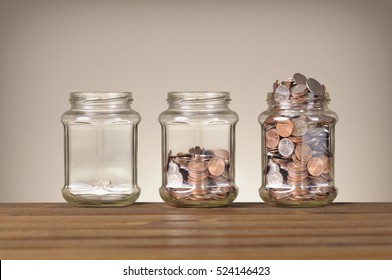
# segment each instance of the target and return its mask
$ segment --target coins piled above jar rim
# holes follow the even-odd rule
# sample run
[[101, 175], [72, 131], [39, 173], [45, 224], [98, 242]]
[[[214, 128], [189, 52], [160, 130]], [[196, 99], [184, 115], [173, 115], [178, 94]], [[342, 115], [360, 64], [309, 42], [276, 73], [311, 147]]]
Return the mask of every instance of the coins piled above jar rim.
[[[315, 121], [307, 115], [300, 112], [286, 115], [271, 115], [264, 120], [264, 138], [268, 168], [262, 172], [265, 177], [266, 189], [272, 198], [279, 200], [285, 199], [297, 201], [308, 200], [320, 200], [325, 198], [329, 193], [334, 191], [332, 179], [330, 175], [331, 156], [329, 138], [329, 125], [333, 122], [325, 115], [321, 120]], [[287, 79], [280, 83], [276, 81], [273, 85], [273, 100], [279, 104], [287, 104], [294, 112], [298, 103], [302, 105], [326, 97], [325, 86], [320, 84], [317, 80], [305, 76], [299, 73], [295, 73], [292, 78]]]
[[[221, 200], [227, 197], [236, 191], [232, 183], [232, 179], [230, 175], [230, 155], [228, 151], [224, 149], [204, 149], [197, 146], [189, 149], [189, 152], [182, 152], [172, 155], [169, 151], [168, 160], [169, 160], [166, 171], [167, 177], [167, 190], [173, 198], [178, 199], [203, 200]], [[177, 176], [179, 172], [182, 176]]]
[[[295, 73], [292, 77], [285, 80], [280, 83], [279, 84], [278, 80], [273, 83], [273, 98], [276, 103], [282, 106], [289, 104], [294, 107], [298, 109], [302, 109], [309, 105], [316, 106], [315, 102], [322, 100], [327, 97], [328, 99], [328, 95], [326, 92], [326, 87], [320, 83], [315, 79], [311, 78], [307, 78], [303, 74]], [[292, 135], [297, 136], [295, 133]]]

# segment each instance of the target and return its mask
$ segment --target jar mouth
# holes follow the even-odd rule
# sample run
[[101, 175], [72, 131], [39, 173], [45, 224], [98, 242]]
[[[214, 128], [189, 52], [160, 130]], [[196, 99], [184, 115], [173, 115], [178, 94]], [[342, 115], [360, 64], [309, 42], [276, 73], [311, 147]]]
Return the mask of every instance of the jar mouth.
[[105, 91], [88, 91], [86, 92], [71, 92], [70, 95], [70, 100], [69, 98], [70, 103], [94, 104], [94, 103], [98, 104], [107, 103], [125, 103], [133, 101], [131, 92], [127, 92]]
[[223, 103], [231, 101], [230, 97], [230, 93], [226, 91], [177, 91], [175, 92], [168, 92], [167, 99], [167, 103], [197, 103], [212, 102]]
[[325, 94], [321, 96], [305, 96], [298, 98], [291, 98], [287, 100], [276, 100], [274, 92], [268, 92], [267, 94], [267, 98], [266, 100], [269, 105], [275, 107], [273, 108], [288, 109], [297, 109], [310, 107], [308, 108], [316, 107], [314, 108], [321, 107], [329, 103], [330, 101], [330, 97], [329, 92], [325, 92]]

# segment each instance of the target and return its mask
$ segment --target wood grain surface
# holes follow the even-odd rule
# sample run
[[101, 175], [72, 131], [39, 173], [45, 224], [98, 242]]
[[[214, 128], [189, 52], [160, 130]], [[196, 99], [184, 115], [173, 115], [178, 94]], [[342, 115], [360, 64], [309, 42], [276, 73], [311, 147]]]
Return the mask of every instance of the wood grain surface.
[[160, 203], [136, 203], [128, 207], [116, 208], [77, 208], [64, 203], [38, 203], [33, 204], [0, 204], [0, 259], [202, 259], [392, 259], [392, 203], [335, 203], [329, 206], [317, 208], [279, 208], [268, 206], [262, 203], [234, 203], [231, 207], [213, 208], [176, 208]]

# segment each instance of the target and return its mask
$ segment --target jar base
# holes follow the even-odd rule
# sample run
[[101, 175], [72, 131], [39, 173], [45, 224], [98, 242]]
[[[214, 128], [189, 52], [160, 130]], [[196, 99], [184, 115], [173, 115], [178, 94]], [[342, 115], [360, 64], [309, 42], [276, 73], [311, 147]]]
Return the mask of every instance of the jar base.
[[136, 186], [131, 193], [119, 194], [114, 193], [106, 194], [108, 193], [102, 194], [87, 193], [77, 194], [73, 193], [70, 188], [66, 187], [63, 188], [62, 191], [63, 198], [70, 204], [75, 206], [90, 207], [118, 207], [127, 206], [135, 202], [139, 198], [140, 194], [140, 188]]
[[272, 206], [281, 207], [305, 208], [326, 206], [332, 203], [332, 202], [337, 196], [338, 191], [336, 187], [328, 186], [330, 191], [321, 195], [316, 193], [317, 194], [311, 194], [301, 195], [293, 197], [294, 196], [288, 196], [279, 198], [275, 198], [271, 196], [269, 191], [264, 187], [260, 187], [259, 192], [260, 196], [265, 203]]
[[230, 205], [236, 198], [238, 194], [237, 188], [235, 186], [235, 192], [230, 193], [223, 197], [209, 196], [208, 195], [200, 196], [200, 198], [182, 197], [184, 198], [175, 198], [171, 195], [166, 187], [160, 187], [160, 195], [163, 200], [169, 205], [177, 207], [192, 208], [209, 208], [222, 207]]

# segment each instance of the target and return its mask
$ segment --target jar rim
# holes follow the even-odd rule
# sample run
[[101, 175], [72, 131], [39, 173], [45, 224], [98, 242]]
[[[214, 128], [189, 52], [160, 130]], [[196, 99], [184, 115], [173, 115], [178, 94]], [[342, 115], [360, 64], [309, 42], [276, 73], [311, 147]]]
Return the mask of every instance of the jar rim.
[[81, 91], [77, 92], [71, 92], [69, 101], [72, 103], [97, 103], [118, 102], [129, 102], [133, 101], [131, 92], [109, 91]]
[[[303, 101], [305, 103], [310, 101], [317, 102], [327, 102], [331, 101], [329, 92], [325, 92], [325, 94], [321, 96], [317, 96], [310, 98], [304, 98]], [[267, 97], [266, 101], [272, 104], [298, 104], [293, 102], [291, 100], [287, 100], [281, 101], [275, 100], [274, 92], [267, 92]]]
[[168, 92], [167, 97], [167, 101], [168, 103], [179, 102], [179, 103], [186, 102], [192, 102], [196, 103], [201, 102], [210, 102], [215, 101], [224, 102], [228, 102], [231, 100], [230, 97], [230, 93], [227, 91], [171, 91], [173, 92]]

